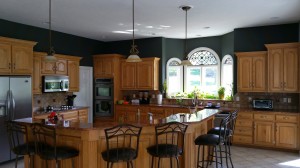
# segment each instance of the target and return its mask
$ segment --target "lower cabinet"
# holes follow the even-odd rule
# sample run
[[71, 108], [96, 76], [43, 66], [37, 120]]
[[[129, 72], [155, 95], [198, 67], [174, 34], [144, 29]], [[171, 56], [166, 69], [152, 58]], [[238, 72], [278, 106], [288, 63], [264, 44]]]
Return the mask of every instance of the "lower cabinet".
[[284, 113], [259, 112], [255, 112], [249, 111], [247, 112], [240, 112], [237, 119], [236, 124], [235, 130], [233, 138], [233, 144], [240, 144], [258, 146], [277, 148], [292, 149], [299, 149], [299, 128], [298, 130], [299, 124], [299, 114], [288, 113], [282, 114]]

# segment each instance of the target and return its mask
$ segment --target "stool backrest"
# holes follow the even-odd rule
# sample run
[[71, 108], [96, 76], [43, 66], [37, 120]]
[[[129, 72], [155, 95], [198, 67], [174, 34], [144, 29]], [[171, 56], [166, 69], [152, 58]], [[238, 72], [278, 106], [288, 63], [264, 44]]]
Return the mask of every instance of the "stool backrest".
[[10, 148], [15, 154], [19, 154], [19, 151], [16, 150], [18, 146], [25, 144], [26, 148], [25, 150], [28, 152], [30, 150], [28, 150], [29, 148], [28, 143], [25, 143], [24, 142], [25, 139], [25, 142], [28, 142], [28, 131], [26, 125], [17, 122], [11, 121], [7, 121], [6, 123], [7, 127], [7, 131], [8, 135]]
[[230, 122], [230, 128], [232, 132], [231, 133], [232, 136], [234, 133], [235, 127], [237, 116], [238, 110], [236, 110], [231, 113]]
[[118, 161], [119, 159], [118, 154], [122, 152], [121, 150], [128, 148], [135, 149], [136, 155], [135, 154], [136, 158], [138, 155], [139, 141], [140, 134], [142, 129], [142, 127], [135, 126], [130, 124], [122, 124], [114, 127], [103, 130], [105, 131], [106, 140], [107, 150], [106, 149], [108, 160], [113, 153], [110, 153], [110, 149], [115, 149], [116, 151], [116, 155], [118, 156], [111, 156], [112, 157], [116, 157]]
[[38, 123], [36, 123], [32, 125], [32, 129], [35, 141], [36, 149], [36, 153], [39, 154], [42, 152], [44, 153], [46, 151], [55, 155], [54, 157], [57, 159], [56, 142], [56, 131], [55, 127], [42, 124]]
[[230, 130], [231, 124], [231, 115], [228, 115], [228, 116], [222, 119], [220, 123], [220, 130], [225, 130], [223, 131], [219, 131], [219, 142], [223, 142], [221, 141], [225, 142], [227, 141], [228, 135], [232, 134], [227, 131], [232, 131]]
[[[178, 150], [182, 150], [181, 154], [183, 154], [184, 148], [184, 136], [187, 129], [188, 125], [178, 122], [170, 122], [168, 123], [167, 123], [155, 126], [156, 136], [156, 152], [158, 153], [159, 146], [160, 144], [164, 144], [166, 148], [168, 148], [168, 145], [175, 145], [179, 147], [175, 149]], [[178, 153], [178, 151], [174, 151], [174, 153]], [[168, 149], [165, 149], [166, 152]]]

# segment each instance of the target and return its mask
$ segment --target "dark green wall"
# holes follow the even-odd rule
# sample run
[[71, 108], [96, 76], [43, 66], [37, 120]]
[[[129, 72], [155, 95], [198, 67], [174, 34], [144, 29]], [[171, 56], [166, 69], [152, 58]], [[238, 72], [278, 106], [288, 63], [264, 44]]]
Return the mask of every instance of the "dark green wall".
[[221, 44], [222, 49], [221, 47], [222, 53], [222, 59], [225, 55], [229, 55], [234, 56], [234, 32], [229, 32], [231, 33], [228, 33], [222, 36], [221, 39], [222, 37], [222, 43], [221, 41], [222, 45]]
[[299, 37], [298, 41], [300, 42], [300, 21], [299, 24]]
[[243, 28], [235, 29], [234, 32], [234, 51], [237, 52], [258, 51], [265, 51], [266, 49], [264, 45], [265, 44], [279, 43], [298, 42], [299, 34], [299, 26], [298, 22], [293, 24], [287, 24], [281, 25], [267, 26], [257, 27], [247, 28]]
[[[92, 66], [92, 62], [91, 55], [99, 53], [103, 50], [104, 43], [99, 41], [89, 39], [68, 34], [52, 31], [52, 42], [54, 49], [56, 53], [83, 57], [79, 65], [86, 66]], [[48, 41], [49, 41], [49, 33], [48, 29], [45, 29], [26, 25], [8, 21], [0, 19], [0, 36], [8, 37], [13, 38], [34, 41], [39, 43], [34, 47], [34, 51], [40, 51], [47, 52], [49, 47]]]

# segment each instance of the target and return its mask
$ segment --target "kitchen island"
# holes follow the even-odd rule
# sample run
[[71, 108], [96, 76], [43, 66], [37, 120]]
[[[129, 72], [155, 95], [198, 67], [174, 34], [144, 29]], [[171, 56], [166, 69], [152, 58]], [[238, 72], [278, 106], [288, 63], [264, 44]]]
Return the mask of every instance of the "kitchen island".
[[[104, 129], [117, 125], [117, 122], [104, 122], [101, 125], [93, 126], [93, 124], [87, 123], [74, 122], [68, 127], [64, 127], [61, 125], [54, 125], [57, 129], [57, 143], [60, 145], [70, 146], [80, 150], [80, 155], [75, 160], [75, 167], [84, 168], [101, 168], [106, 167], [106, 162], [102, 159], [101, 152], [106, 150], [106, 143]], [[196, 163], [197, 149], [194, 143], [194, 139], [201, 134], [205, 134], [213, 125], [214, 115], [222, 111], [217, 109], [204, 109], [191, 114], [176, 114], [155, 122], [160, 122], [183, 121], [189, 125], [185, 135], [185, 145], [184, 154], [180, 160], [181, 167], [187, 168], [191, 167], [195, 167]], [[143, 127], [140, 138], [138, 158], [134, 162], [134, 167], [141, 167], [146, 168], [151, 167], [151, 157], [147, 152], [147, 147], [155, 144], [155, 124], [135, 123], [130, 123]], [[39, 120], [33, 120], [30, 118], [27, 118], [15, 120], [29, 125], [36, 122], [42, 122]], [[71, 167], [71, 159], [62, 161], [61, 166], [63, 168], [67, 168]], [[35, 156], [35, 167], [44, 167], [42, 160]], [[161, 162], [161, 167], [169, 167], [169, 159], [163, 159]], [[29, 167], [28, 162], [29, 158], [25, 156], [25, 168]], [[126, 164], [120, 163], [115, 167], [126, 167]], [[55, 167], [55, 162], [47, 162], [52, 164], [50, 165]], [[33, 136], [31, 134], [29, 140], [33, 140]]]

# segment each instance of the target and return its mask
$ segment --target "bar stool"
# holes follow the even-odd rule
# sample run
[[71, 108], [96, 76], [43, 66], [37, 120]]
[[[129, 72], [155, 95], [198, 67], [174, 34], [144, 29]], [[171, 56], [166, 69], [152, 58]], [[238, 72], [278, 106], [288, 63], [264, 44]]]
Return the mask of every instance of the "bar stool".
[[35, 148], [34, 142], [29, 142], [28, 139], [28, 131], [26, 125], [24, 125], [20, 123], [12, 121], [8, 121], [6, 122], [7, 126], [7, 129], [10, 147], [11, 151], [15, 154], [16, 154], [15, 164], [15, 168], [17, 168], [18, 161], [18, 157], [21, 155], [29, 155], [30, 161], [29, 165], [33, 168], [34, 164], [34, 160]]
[[225, 133], [224, 129], [220, 129], [220, 127], [215, 127], [211, 129], [206, 133], [209, 134], [214, 134], [219, 135], [221, 130], [221, 134], [226, 136], [226, 142], [224, 143], [224, 147], [225, 149], [220, 152], [223, 152], [225, 155], [226, 161], [226, 165], [228, 168], [228, 158], [229, 158], [231, 165], [231, 167], [234, 167], [231, 156], [231, 148], [232, 138], [234, 133], [236, 120], [237, 116], [237, 110], [236, 110], [231, 113], [229, 113], [230, 117], [229, 127]]
[[[204, 168], [204, 162], [206, 162], [208, 167], [208, 162], [211, 164], [213, 162], [213, 158], [215, 158], [216, 168], [218, 167], [218, 164], [220, 164], [222, 168], [223, 167], [221, 147], [226, 141], [227, 139], [226, 135], [221, 133], [221, 130], [218, 135], [214, 134], [206, 134], [198, 136], [194, 141], [196, 146], [197, 145], [198, 145], [197, 164], [197, 168]], [[220, 129], [222, 129], [226, 132], [229, 126], [230, 120], [230, 116], [226, 116], [228, 117], [223, 118], [220, 124]], [[205, 152], [205, 146], [209, 147], [208, 148], [208, 156], [212, 158], [209, 160], [205, 160], [204, 156]], [[202, 161], [200, 161], [200, 148], [202, 145]], [[213, 147], [212, 152], [210, 148], [210, 147]], [[202, 163], [202, 166], [199, 164]], [[218, 153], [220, 154], [218, 157]], [[217, 148], [218, 146], [219, 150]], [[217, 160], [220, 159], [220, 161]]]
[[183, 155], [184, 149], [184, 136], [187, 129], [188, 125], [182, 123], [176, 122], [169, 122], [171, 123], [166, 123], [161, 125], [157, 125], [155, 126], [156, 138], [156, 144], [147, 148], [147, 152], [152, 156], [152, 162], [151, 167], [153, 168], [154, 157], [158, 157], [158, 168], [160, 167], [160, 159], [163, 158], [170, 158], [170, 167], [172, 168], [172, 158], [176, 158], [177, 163], [177, 167], [179, 167], [179, 162], [178, 157], [182, 155]]
[[58, 146], [56, 142], [56, 136], [57, 136], [55, 127], [53, 126], [49, 126], [38, 123], [36, 123], [32, 125], [32, 129], [35, 140], [35, 143], [37, 155], [39, 155], [41, 159], [46, 160], [46, 167], [48, 168], [47, 160], [55, 160], [56, 166], [56, 167], [60, 167], [60, 162], [63, 160], [68, 159], [72, 159], [72, 167], [74, 168], [74, 158], [78, 156], [79, 156], [79, 151], [76, 149], [71, 147], [65, 146]]
[[127, 162], [127, 166], [128, 168], [130, 163], [131, 167], [132, 168], [133, 168], [133, 160], [137, 159], [138, 153], [139, 143], [139, 139], [142, 128], [143, 127], [138, 127], [133, 125], [127, 124], [122, 124], [111, 128], [105, 129], [106, 143], [107, 149], [100, 154], [102, 154], [102, 158], [107, 162], [107, 168], [109, 168], [109, 164], [111, 163], [111, 168], [112, 168], [114, 163], [121, 162]]

